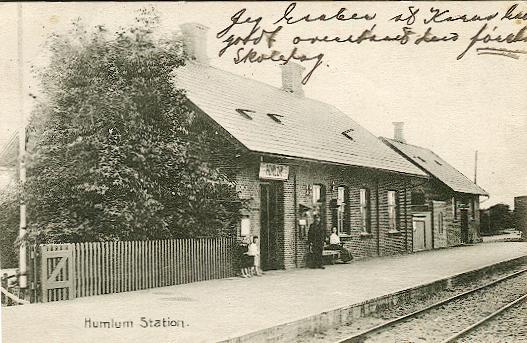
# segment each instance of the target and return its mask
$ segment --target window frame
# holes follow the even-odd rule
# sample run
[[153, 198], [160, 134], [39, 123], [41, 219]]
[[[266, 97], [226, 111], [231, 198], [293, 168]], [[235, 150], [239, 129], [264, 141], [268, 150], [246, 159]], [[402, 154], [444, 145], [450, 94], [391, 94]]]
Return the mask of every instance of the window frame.
[[349, 187], [343, 185], [337, 186], [337, 190], [336, 209], [335, 207], [336, 215], [336, 224], [337, 232], [340, 236], [342, 234], [347, 235], [351, 234], [350, 215], [349, 211], [350, 207], [349, 200]]
[[361, 219], [361, 231], [366, 234], [371, 234], [371, 193], [369, 189], [364, 187], [365, 188], [360, 188], [359, 193], [359, 200]]
[[438, 217], [438, 233], [440, 234], [444, 234], [444, 216], [442, 211], [440, 211]]
[[396, 190], [387, 190], [387, 200], [388, 222], [388, 227], [389, 231], [394, 232], [398, 232], [400, 227], [399, 218], [399, 192]]
[[[313, 203], [313, 207], [318, 209], [321, 222], [324, 228], [325, 227], [326, 227], [327, 222], [326, 221], [327, 212], [326, 211], [326, 205], [327, 207], [326, 198], [327, 194], [326, 191], [326, 187], [324, 184], [320, 183], [315, 183], [311, 185], [312, 189], [311, 199]], [[319, 189], [318, 194], [318, 199], [315, 199], [315, 189], [317, 188]]]

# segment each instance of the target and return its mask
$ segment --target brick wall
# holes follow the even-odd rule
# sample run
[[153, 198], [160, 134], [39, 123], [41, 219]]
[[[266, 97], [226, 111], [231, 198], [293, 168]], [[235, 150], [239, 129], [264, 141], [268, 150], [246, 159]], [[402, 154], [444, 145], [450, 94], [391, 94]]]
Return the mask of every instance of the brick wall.
[[[341, 237], [345, 247], [357, 258], [387, 255], [412, 252], [413, 245], [412, 212], [426, 210], [432, 212], [434, 200], [443, 202], [433, 212], [437, 214], [440, 207], [444, 211], [443, 223], [445, 235], [439, 235], [436, 216], [432, 218], [434, 234], [434, 248], [461, 244], [461, 231], [460, 210], [456, 207], [457, 218], [454, 218], [454, 208], [452, 202], [452, 196], [458, 201], [469, 201], [470, 196], [452, 192], [445, 186], [436, 180], [427, 181], [422, 179], [389, 172], [377, 171], [354, 167], [346, 167], [274, 157], [246, 153], [236, 158], [236, 167], [229, 168], [230, 174], [234, 176], [240, 196], [249, 200], [251, 227], [251, 235], [260, 235], [260, 184], [267, 182], [280, 182], [283, 186], [283, 230], [277, 233], [277, 257], [280, 262], [277, 267], [286, 269], [305, 266], [307, 254], [307, 227], [302, 237], [298, 224], [300, 204], [312, 208], [314, 207], [310, 190], [315, 183], [325, 187], [325, 200], [324, 221], [328, 235], [333, 227], [330, 201], [337, 198], [337, 186], [344, 186], [348, 187], [348, 194], [350, 233]], [[287, 181], [272, 181], [260, 180], [258, 176], [260, 161], [289, 165], [289, 177]], [[371, 234], [365, 234], [361, 229], [360, 188], [368, 188], [370, 192], [371, 216]], [[399, 207], [398, 233], [389, 233], [388, 200], [387, 195], [390, 190], [397, 190]], [[479, 235], [479, 202], [477, 196], [472, 196], [475, 201], [475, 218], [469, 220], [469, 240], [477, 242]], [[424, 190], [427, 207], [411, 205], [412, 191]]]
[[[434, 247], [447, 246], [453, 246], [461, 244], [461, 210], [457, 204], [464, 203], [468, 205], [469, 216], [468, 220], [469, 226], [469, 242], [477, 242], [481, 241], [479, 230], [480, 225], [479, 202], [479, 195], [466, 194], [453, 191], [435, 178], [416, 188], [416, 190], [424, 191], [426, 204], [424, 208], [420, 206], [413, 206], [414, 210], [418, 209], [431, 211], [432, 207], [433, 201], [441, 201], [445, 202], [444, 207], [445, 210], [444, 225], [446, 229], [446, 243], [442, 241], [440, 236], [438, 240], [434, 239]], [[472, 218], [472, 212], [470, 206], [472, 199], [474, 202], [474, 215]], [[434, 235], [437, 231], [436, 227], [437, 222], [436, 218], [433, 218], [434, 228]], [[455, 198], [456, 205], [454, 208], [453, 200]]]
[[[299, 205], [313, 208], [312, 187], [315, 183], [325, 187], [325, 206], [323, 217], [328, 236], [333, 225], [330, 203], [332, 199], [337, 199], [337, 186], [346, 186], [349, 191], [346, 201], [349, 205], [350, 234], [342, 237], [346, 248], [350, 250], [355, 258], [411, 252], [412, 247], [411, 202], [410, 186], [412, 178], [389, 172], [374, 171], [363, 168], [344, 167], [311, 162], [252, 155], [248, 157], [240, 157], [235, 179], [241, 197], [250, 200], [251, 235], [260, 235], [260, 184], [266, 182], [283, 182], [283, 208], [284, 214], [283, 231], [279, 232], [277, 238], [279, 260], [284, 262], [277, 267], [286, 269], [305, 266], [307, 254], [307, 227], [303, 237], [297, 224], [299, 217]], [[289, 165], [289, 177], [287, 181], [273, 181], [259, 180], [258, 175], [260, 159], [265, 162]], [[397, 190], [399, 197], [399, 225], [397, 233], [388, 233], [388, 211], [387, 194], [388, 190]], [[360, 188], [370, 188], [371, 218], [371, 234], [364, 234], [361, 227], [360, 201]]]

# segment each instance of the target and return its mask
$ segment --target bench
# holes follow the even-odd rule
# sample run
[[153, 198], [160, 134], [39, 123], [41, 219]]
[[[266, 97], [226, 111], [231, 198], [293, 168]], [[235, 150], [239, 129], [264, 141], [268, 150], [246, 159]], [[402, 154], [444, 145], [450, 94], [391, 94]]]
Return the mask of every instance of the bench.
[[322, 253], [323, 258], [325, 258], [329, 259], [330, 263], [330, 264], [334, 264], [336, 260], [340, 258], [340, 252], [335, 250], [323, 250], [323, 255]]

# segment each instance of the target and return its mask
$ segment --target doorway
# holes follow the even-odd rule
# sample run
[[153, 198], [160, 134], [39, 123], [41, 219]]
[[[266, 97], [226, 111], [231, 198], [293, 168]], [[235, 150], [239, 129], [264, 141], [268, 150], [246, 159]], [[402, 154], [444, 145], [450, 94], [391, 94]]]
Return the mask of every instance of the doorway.
[[467, 244], [469, 240], [468, 215], [468, 210], [464, 209], [463, 208], [460, 212], [461, 221], [460, 219], [461, 227], [461, 243], [463, 244]]
[[421, 213], [415, 213], [413, 216], [413, 252], [427, 250], [432, 248], [432, 237], [431, 216], [431, 212], [423, 212]]
[[283, 182], [270, 182], [260, 184], [260, 193], [261, 197], [260, 208], [261, 227], [260, 236], [260, 246], [261, 268], [264, 270], [280, 269], [279, 250], [278, 240], [283, 231], [283, 209], [284, 205], [283, 198]]

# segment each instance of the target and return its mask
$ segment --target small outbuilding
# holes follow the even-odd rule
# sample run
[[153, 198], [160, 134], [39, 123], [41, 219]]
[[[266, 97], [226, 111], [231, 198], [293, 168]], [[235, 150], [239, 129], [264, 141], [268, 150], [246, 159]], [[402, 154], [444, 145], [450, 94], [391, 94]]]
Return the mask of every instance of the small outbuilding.
[[426, 148], [406, 143], [402, 134], [402, 123], [396, 122], [394, 139], [381, 138], [387, 145], [417, 167], [428, 174], [430, 178], [412, 190], [412, 194], [413, 250], [417, 251], [480, 242], [480, 226], [479, 203], [480, 196], [488, 196], [487, 192], [469, 179], [446, 161], [432, 151]]

